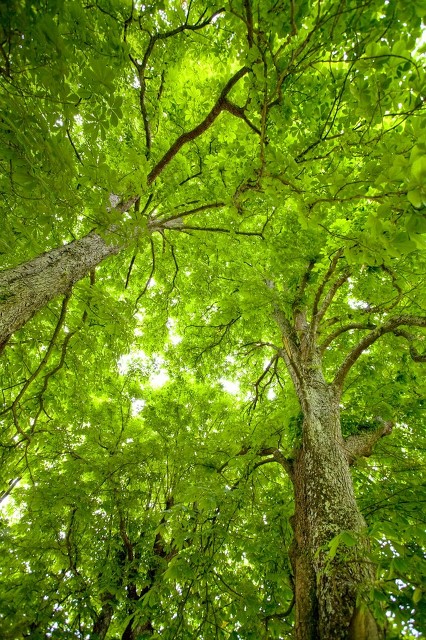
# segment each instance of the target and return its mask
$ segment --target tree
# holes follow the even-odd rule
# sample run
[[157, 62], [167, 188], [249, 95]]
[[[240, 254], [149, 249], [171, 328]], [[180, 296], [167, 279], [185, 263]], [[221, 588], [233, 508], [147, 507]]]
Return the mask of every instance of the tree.
[[[425, 624], [422, 515], [420, 509], [422, 425], [418, 404], [424, 390], [419, 369], [423, 361], [426, 138], [424, 132], [424, 70], [420, 63], [421, 22], [426, 6], [419, 0], [409, 6], [379, 1], [182, 3], [58, 2], [36, 5], [19, 1], [2, 8], [2, 192], [5, 200], [0, 315], [4, 398], [2, 448], [4, 495], [14, 507], [5, 519], [2, 538], [9, 577], [4, 587], [1, 619], [3, 637], [59, 637], [282, 638], [313, 639], [407, 637]], [[155, 391], [152, 374], [164, 366], [171, 381]], [[230, 378], [238, 382], [240, 392], [233, 401], [220, 385]], [[373, 464], [364, 467], [361, 459], [374, 455]]]

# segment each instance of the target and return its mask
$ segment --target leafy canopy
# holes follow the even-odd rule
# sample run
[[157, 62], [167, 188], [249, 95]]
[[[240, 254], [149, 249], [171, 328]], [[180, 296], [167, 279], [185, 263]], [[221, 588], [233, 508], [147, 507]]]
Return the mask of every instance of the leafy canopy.
[[[123, 249], [117, 256], [99, 266], [63, 300], [54, 300], [11, 339], [2, 361], [1, 470], [3, 494], [0, 631], [3, 638], [92, 637], [111, 610], [108, 638], [120, 638], [129, 624], [163, 638], [291, 638], [293, 593], [289, 556], [293, 500], [290, 482], [270, 452], [291, 456], [300, 439], [300, 409], [291, 381], [280, 358], [281, 336], [273, 314], [277, 304], [289, 319], [295, 307], [309, 309], [335, 255], [349, 275], [325, 313], [320, 336], [326, 378], [331, 381], [360, 334], [400, 314], [425, 316], [426, 159], [425, 78], [420, 41], [425, 0], [293, 2], [126, 2], [115, 0], [1, 3], [0, 126], [1, 256], [7, 269], [94, 230]], [[376, 416], [397, 423], [392, 437], [378, 446], [372, 460], [358, 462], [353, 471], [358, 498], [372, 537], [372, 556], [378, 567], [374, 599], [377, 616], [386, 618], [389, 638], [409, 637], [425, 628], [424, 514], [424, 382], [417, 356], [424, 352], [421, 331], [387, 334], [361, 357], [345, 381], [341, 420], [345, 436], [371, 428]]]

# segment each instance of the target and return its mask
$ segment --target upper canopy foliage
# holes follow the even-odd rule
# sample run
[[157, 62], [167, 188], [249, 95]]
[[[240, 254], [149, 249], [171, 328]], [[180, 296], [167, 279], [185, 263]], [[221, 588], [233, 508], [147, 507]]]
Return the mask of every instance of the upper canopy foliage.
[[123, 249], [61, 300], [55, 300], [12, 338], [2, 359], [1, 478], [7, 499], [0, 532], [2, 549], [0, 631], [3, 638], [86, 637], [114, 610], [108, 638], [119, 638], [131, 620], [165, 638], [284, 638], [292, 632], [292, 586], [288, 555], [292, 498], [290, 484], [273, 452], [291, 456], [300, 436], [300, 407], [280, 355], [282, 343], [276, 308], [290, 321], [303, 309], [310, 320], [323, 308], [318, 330], [326, 378], [343, 383], [342, 423], [345, 436], [371, 428], [377, 417], [397, 423], [392, 438], [379, 446], [372, 461], [353, 468], [358, 497], [374, 541], [372, 554], [379, 567], [375, 600], [378, 617], [388, 610], [388, 638], [410, 637], [426, 623], [422, 591], [425, 587], [422, 453], [426, 445], [421, 409], [426, 387], [420, 370], [425, 338], [416, 326], [394, 326], [348, 370], [343, 363], [359, 341], [396, 317], [425, 316], [426, 159], [425, 76], [420, 40], [426, 0], [309, 1], [151, 2], [112, 0], [15, 0], [0, 3], [0, 181], [2, 224], [0, 249], [5, 270], [94, 230]]

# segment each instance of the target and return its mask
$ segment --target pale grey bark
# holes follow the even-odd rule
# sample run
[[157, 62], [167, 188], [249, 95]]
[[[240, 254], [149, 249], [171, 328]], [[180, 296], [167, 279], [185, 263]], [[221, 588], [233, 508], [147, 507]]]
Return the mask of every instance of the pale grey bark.
[[[323, 375], [320, 350], [305, 318], [299, 312], [294, 328], [280, 311], [275, 309], [274, 315], [283, 337], [282, 355], [293, 381], [304, 416], [301, 445], [295, 456], [292, 478], [295, 492], [295, 514], [293, 519], [294, 543], [291, 552], [292, 565], [294, 570], [296, 605], [296, 640], [375, 640], [379, 640], [379, 630], [368, 608], [357, 609], [357, 598], [368, 590], [373, 580], [365, 534], [366, 524], [356, 502], [350, 468], [350, 464], [355, 456], [371, 452], [371, 448], [380, 437], [344, 441], [341, 431], [339, 403], [341, 390], [334, 385], [327, 383]], [[330, 558], [328, 551], [331, 540], [344, 531], [351, 531], [360, 540], [352, 547], [340, 551]], [[386, 435], [388, 429], [381, 429], [381, 435]]]
[[353, 464], [359, 457], [368, 457], [372, 454], [374, 446], [381, 438], [390, 434], [393, 428], [393, 423], [390, 421], [384, 421], [379, 418], [375, 419], [380, 423], [376, 429], [362, 433], [350, 436], [345, 439], [343, 447], [347, 457], [349, 464]]
[[[273, 315], [282, 336], [282, 347], [277, 353], [283, 360], [293, 382], [303, 416], [303, 424], [298, 448], [294, 452], [290, 476], [294, 484], [295, 512], [292, 522], [294, 540], [290, 554], [294, 572], [296, 613], [295, 640], [380, 640], [381, 632], [368, 607], [369, 592], [374, 582], [374, 568], [370, 562], [366, 525], [356, 501], [350, 467], [359, 456], [369, 456], [379, 439], [391, 433], [392, 423], [377, 419], [380, 424], [377, 429], [342, 438], [340, 418], [340, 401], [346, 376], [362, 354], [382, 336], [389, 333], [405, 338], [410, 343], [410, 355], [416, 361], [426, 361], [426, 356], [418, 352], [414, 343], [417, 336], [400, 327], [426, 327], [426, 317], [398, 315], [388, 318], [379, 326], [369, 322], [354, 322], [343, 324], [319, 343], [325, 328], [341, 321], [339, 317], [327, 320], [326, 316], [338, 291], [347, 282], [349, 271], [338, 267], [344, 251], [338, 250], [316, 291], [311, 310], [303, 304], [304, 292], [308, 285], [312, 262], [308, 266], [300, 282], [292, 307], [292, 316], [280, 306], [279, 296], [273, 308]], [[322, 355], [334, 340], [349, 330], [370, 330], [345, 356], [331, 384], [326, 381], [323, 373]], [[353, 544], [340, 546], [330, 554], [330, 542], [344, 532], [350, 532]]]
[[[326, 383], [319, 368], [314, 367], [309, 370], [304, 369], [304, 417], [302, 445], [294, 463], [294, 480], [296, 509], [294, 521], [295, 544], [293, 550], [293, 564], [295, 571], [296, 597], [296, 640], [347, 640], [353, 637], [353, 628], [357, 629], [357, 640], [379, 640], [379, 631], [368, 609], [358, 611], [356, 607], [357, 597], [370, 587], [373, 577], [367, 555], [367, 544], [364, 537], [366, 524], [357, 506], [347, 453], [341, 433], [338, 401], [334, 389]], [[328, 554], [328, 543], [344, 530], [359, 536], [359, 542], [353, 547], [340, 550], [332, 559]]]
[[[356, 503], [348, 458], [341, 433], [338, 396], [332, 386], [326, 383], [315, 359], [309, 363], [300, 363], [301, 387], [304, 416], [302, 445], [294, 463], [294, 480], [296, 508], [294, 522], [295, 543], [293, 551], [293, 564], [295, 571], [296, 599], [296, 640], [348, 640], [349, 628], [356, 611], [357, 594], [371, 581], [369, 565], [365, 561], [366, 557], [362, 535], [366, 525]], [[344, 530], [360, 534], [360, 544], [349, 561], [338, 556], [330, 559], [327, 551], [329, 542]], [[360, 636], [359, 640], [377, 640], [377, 628], [372, 621], [373, 635]]]
[[124, 247], [117, 237], [111, 236], [108, 242], [93, 232], [80, 239], [58, 248], [53, 249], [27, 262], [0, 273], [0, 351], [11, 335], [26, 324], [34, 315], [54, 298], [69, 291], [72, 286], [88, 274], [95, 267], [108, 257], [117, 253]]

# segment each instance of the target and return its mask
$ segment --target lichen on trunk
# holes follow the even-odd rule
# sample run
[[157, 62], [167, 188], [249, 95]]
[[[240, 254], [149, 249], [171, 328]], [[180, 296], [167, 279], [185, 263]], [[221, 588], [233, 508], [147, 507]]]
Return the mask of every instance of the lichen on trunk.
[[[296, 596], [296, 640], [347, 640], [352, 637], [362, 640], [376, 640], [380, 637], [377, 626], [367, 608], [357, 608], [358, 599], [371, 585], [373, 576], [367, 555], [368, 549], [364, 534], [366, 525], [356, 502], [348, 459], [340, 432], [339, 410], [330, 388], [324, 381], [322, 388], [317, 384], [305, 390], [305, 413], [302, 442], [294, 462], [295, 513], [294, 522], [295, 547], [293, 564], [295, 572]], [[332, 555], [329, 550], [329, 542], [344, 531], [350, 532], [357, 540], [356, 544]], [[350, 635], [355, 627], [357, 636]]]
[[118, 253], [122, 247], [117, 238], [111, 237], [107, 243], [100, 235], [92, 232], [81, 239], [51, 250], [27, 262], [6, 270], [0, 273], [0, 352], [14, 332], [21, 328], [40, 310], [52, 300], [58, 296], [67, 293], [74, 284], [86, 276], [95, 267], [108, 257]]

